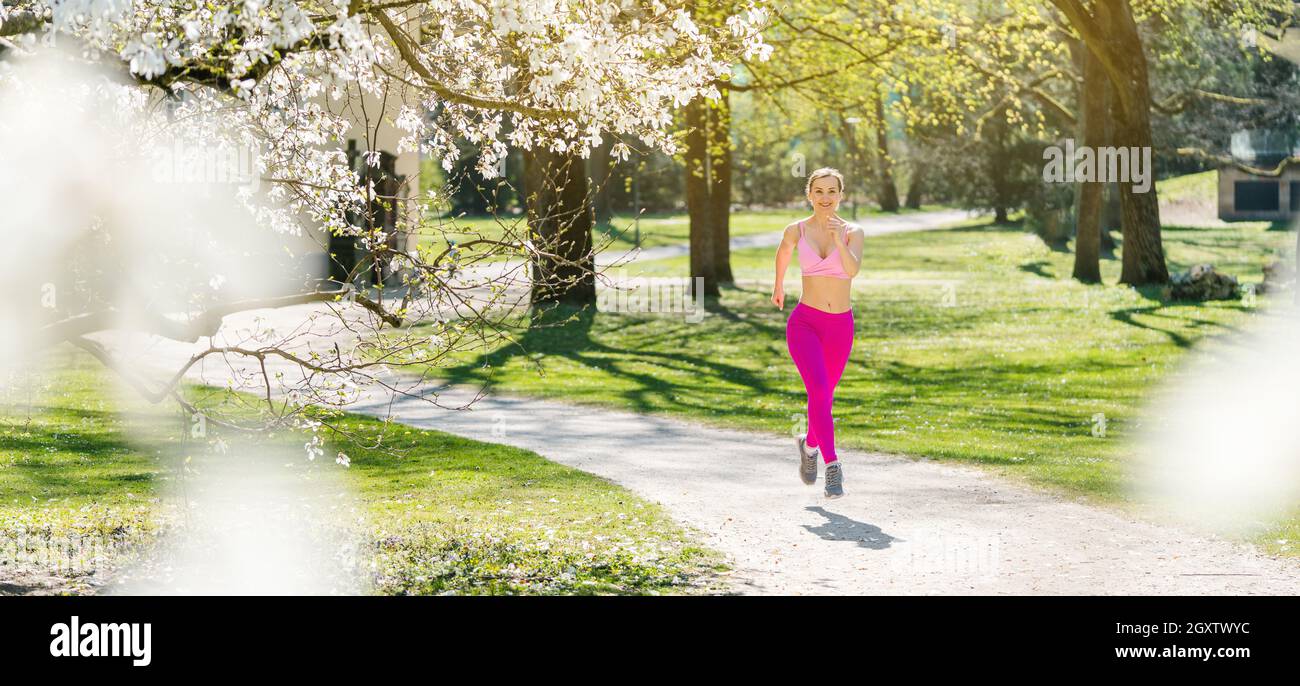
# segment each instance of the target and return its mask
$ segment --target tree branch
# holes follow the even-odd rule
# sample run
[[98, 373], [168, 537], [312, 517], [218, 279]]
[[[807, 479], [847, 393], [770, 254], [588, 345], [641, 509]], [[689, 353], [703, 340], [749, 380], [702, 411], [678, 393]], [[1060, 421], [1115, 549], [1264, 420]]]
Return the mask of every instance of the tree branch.
[[1068, 19], [1072, 28], [1080, 35], [1088, 49], [1097, 57], [1113, 83], [1117, 85], [1115, 89], [1122, 107], [1129, 112], [1133, 111], [1132, 95], [1122, 86], [1126, 79], [1124, 70], [1120, 68], [1118, 56], [1110, 49], [1104, 32], [1097, 20], [1078, 0], [1050, 0]]
[[[348, 287], [335, 291], [327, 291], [278, 297], [237, 301], [217, 305], [187, 322], [180, 322], [158, 315], [152, 315], [148, 332], [173, 340], [193, 342], [204, 336], [215, 335], [224, 317], [237, 312], [254, 309], [282, 307], [297, 304], [331, 301], [341, 296], [346, 297], [352, 290]], [[86, 334], [111, 328], [119, 322], [124, 313], [112, 308], [105, 310], [78, 315], [41, 327], [40, 332], [46, 340], [74, 340]], [[357, 296], [357, 302], [368, 309], [383, 311], [373, 302], [363, 296]], [[386, 316], [385, 321], [392, 323]]]
[[1280, 161], [1278, 165], [1270, 169], [1256, 167], [1243, 163], [1228, 155], [1214, 154], [1199, 148], [1183, 147], [1176, 150], [1179, 155], [1218, 164], [1224, 166], [1230, 166], [1249, 174], [1266, 177], [1280, 177], [1287, 168], [1294, 165], [1300, 164], [1300, 157], [1290, 156]]
[[560, 111], [545, 110], [508, 101], [482, 97], [456, 92], [439, 82], [422, 62], [411, 45], [410, 40], [382, 10], [373, 10], [369, 13], [375, 18], [392, 40], [403, 60], [422, 80], [424, 85], [444, 100], [483, 109], [514, 112], [537, 119], [554, 121], [566, 118], [568, 114]]

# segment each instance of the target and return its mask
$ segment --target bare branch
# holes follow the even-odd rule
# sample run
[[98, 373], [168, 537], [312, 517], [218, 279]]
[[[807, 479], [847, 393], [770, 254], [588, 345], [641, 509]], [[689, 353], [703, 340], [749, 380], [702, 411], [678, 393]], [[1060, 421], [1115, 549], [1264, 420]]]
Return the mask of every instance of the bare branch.
[[1223, 166], [1230, 166], [1253, 175], [1268, 177], [1280, 177], [1287, 168], [1300, 163], [1300, 157], [1290, 156], [1282, 160], [1274, 168], [1264, 168], [1251, 166], [1241, 162], [1231, 156], [1211, 153], [1199, 148], [1183, 147], [1176, 150], [1179, 155], [1213, 163]]
[[[350, 290], [346, 288], [336, 291], [316, 292], [278, 297], [237, 301], [217, 305], [184, 323], [157, 314], [150, 318], [148, 332], [173, 340], [192, 342], [202, 337], [214, 335], [220, 327], [221, 321], [227, 315], [251, 309], [269, 308], [316, 302], [328, 301], [347, 296]], [[40, 329], [43, 340], [72, 340], [87, 334], [108, 329], [121, 323], [123, 313], [113, 308], [81, 314], [45, 326]]]
[[423, 85], [431, 90], [444, 100], [483, 109], [514, 112], [542, 120], [557, 120], [566, 118], [567, 114], [559, 111], [545, 110], [510, 101], [482, 97], [456, 92], [439, 82], [423, 63], [413, 49], [411, 40], [388, 16], [385, 11], [377, 9], [369, 13], [376, 19], [393, 41], [405, 63], [422, 79]]

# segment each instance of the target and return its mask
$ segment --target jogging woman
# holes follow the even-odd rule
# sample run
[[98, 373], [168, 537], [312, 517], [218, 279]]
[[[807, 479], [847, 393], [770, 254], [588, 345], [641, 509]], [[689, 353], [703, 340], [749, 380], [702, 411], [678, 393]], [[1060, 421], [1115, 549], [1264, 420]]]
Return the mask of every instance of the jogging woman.
[[783, 279], [793, 253], [797, 247], [802, 276], [802, 293], [787, 322], [786, 335], [788, 349], [807, 391], [807, 433], [797, 439], [800, 462], [800, 478], [809, 485], [816, 482], [818, 453], [826, 463], [824, 491], [829, 499], [843, 496], [842, 469], [835, 450], [832, 408], [834, 390], [844, 370], [852, 347], [854, 324], [850, 300], [851, 280], [860, 270], [864, 236], [861, 228], [843, 221], [836, 213], [844, 190], [843, 176], [836, 169], [822, 168], [811, 173], [806, 185], [806, 196], [812, 207], [812, 215], [786, 227], [782, 241], [777, 250], [775, 280], [771, 300], [780, 309], [784, 309]]

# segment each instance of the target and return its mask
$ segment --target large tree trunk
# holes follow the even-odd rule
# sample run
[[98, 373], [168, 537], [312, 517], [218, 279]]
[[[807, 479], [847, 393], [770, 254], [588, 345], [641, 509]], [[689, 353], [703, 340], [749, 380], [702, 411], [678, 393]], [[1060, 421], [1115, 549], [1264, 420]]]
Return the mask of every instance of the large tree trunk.
[[876, 138], [878, 162], [878, 200], [882, 211], [895, 212], [899, 211], [899, 200], [896, 186], [892, 171], [892, 164], [888, 148], [888, 123], [885, 118], [884, 101], [883, 95], [878, 88], [874, 100], [876, 119]]
[[719, 296], [719, 290], [714, 258], [715, 246], [712, 217], [713, 211], [710, 195], [711, 164], [709, 159], [707, 122], [708, 118], [708, 104], [703, 97], [696, 97], [685, 108], [685, 123], [687, 128], [685, 162], [685, 186], [689, 220], [690, 274], [694, 290], [696, 278], [703, 278], [703, 291], [705, 296]]
[[577, 154], [561, 155], [544, 148], [524, 151], [526, 201], [528, 224], [540, 249], [557, 257], [533, 255], [531, 268], [533, 281], [530, 301], [535, 305], [557, 303], [581, 306], [594, 304], [596, 300], [591, 234], [594, 219], [588, 191], [588, 181], [585, 160]]
[[[1099, 263], [1101, 242], [1101, 219], [1103, 184], [1096, 182], [1080, 182], [1078, 192], [1075, 251], [1073, 278], [1085, 283], [1099, 283], [1101, 279]], [[1101, 63], [1092, 52], [1084, 49], [1082, 53], [1083, 71], [1083, 84], [1080, 90], [1080, 102], [1078, 108], [1083, 144], [1095, 150], [1106, 144], [1105, 133], [1108, 104], [1109, 83]]]
[[[1151, 102], [1148, 68], [1140, 35], [1132, 16], [1129, 0], [1100, 0], [1097, 4], [1101, 26], [1105, 28], [1104, 44], [1089, 46], [1091, 50], [1106, 49], [1118, 73], [1109, 74], [1117, 93], [1111, 108], [1114, 129], [1111, 145], [1149, 150], [1153, 143], [1150, 120]], [[1119, 185], [1123, 235], [1121, 283], [1135, 286], [1166, 283], [1169, 278], [1162, 243], [1157, 193], [1153, 178], [1151, 188], [1145, 193], [1134, 192], [1133, 184], [1121, 181]]]
[[721, 100], [708, 108], [707, 126], [708, 146], [711, 161], [708, 192], [713, 241], [713, 271], [718, 283], [733, 283], [734, 279], [730, 263], [730, 237], [731, 169], [732, 155], [730, 135], [731, 117], [728, 89], [723, 88]]

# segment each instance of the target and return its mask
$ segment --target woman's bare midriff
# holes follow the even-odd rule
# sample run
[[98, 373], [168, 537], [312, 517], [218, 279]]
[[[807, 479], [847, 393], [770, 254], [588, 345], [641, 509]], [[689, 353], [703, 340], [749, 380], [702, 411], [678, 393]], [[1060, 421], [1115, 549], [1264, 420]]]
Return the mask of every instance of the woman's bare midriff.
[[802, 276], [803, 288], [799, 301], [816, 309], [836, 314], [851, 310], [850, 295], [851, 280], [824, 276]]

